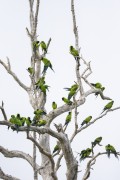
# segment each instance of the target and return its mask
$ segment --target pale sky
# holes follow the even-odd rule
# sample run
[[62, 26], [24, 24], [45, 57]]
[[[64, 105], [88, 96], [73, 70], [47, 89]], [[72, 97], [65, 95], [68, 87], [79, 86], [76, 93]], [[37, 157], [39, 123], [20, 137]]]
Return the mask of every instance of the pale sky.
[[[115, 102], [114, 107], [120, 106], [120, 87], [119, 83], [120, 71], [120, 48], [120, 0], [75, 0], [77, 20], [77, 24], [79, 32], [79, 39], [82, 55], [87, 61], [91, 61], [92, 73], [88, 80], [93, 83], [100, 82], [106, 87], [105, 91], [105, 95], [111, 97]], [[59, 1], [53, 0], [49, 1], [45, 0], [41, 2], [38, 29], [38, 40], [47, 42], [51, 36], [52, 40], [47, 58], [51, 60], [55, 74], [49, 69], [47, 76], [47, 84], [51, 86], [50, 91], [47, 96], [48, 100], [46, 107], [48, 113], [51, 109], [51, 104], [53, 100], [57, 102], [58, 106], [62, 105], [61, 97], [68, 95], [63, 88], [71, 86], [76, 79], [75, 74], [75, 62], [73, 58], [69, 53], [69, 46], [74, 44], [74, 38], [70, 5], [70, 0]], [[0, 2], [0, 59], [6, 62], [6, 57], [9, 57], [12, 69], [25, 84], [29, 85], [30, 81], [28, 73], [26, 70], [30, 65], [30, 60], [31, 52], [30, 41], [26, 33], [25, 27], [29, 27], [29, 11], [28, 0], [23, 0], [19, 1], [13, 0], [11, 1], [5, 0]], [[89, 147], [92, 140], [99, 136], [103, 136], [102, 147], [95, 150], [101, 152], [105, 151], [103, 147], [109, 143], [115, 147], [117, 151], [120, 151], [120, 143], [119, 141], [120, 133], [119, 129], [120, 125], [120, 121], [118, 117], [120, 116], [120, 110], [119, 110], [108, 114], [108, 115], [91, 126], [76, 137], [72, 145], [74, 153], [79, 152], [83, 149]], [[19, 113], [23, 116], [29, 116], [33, 117], [33, 111], [29, 103], [29, 100], [27, 95], [22, 88], [20, 88], [10, 75], [9, 76], [1, 65], [0, 68], [0, 81], [1, 85], [0, 92], [0, 103], [4, 100], [5, 108], [8, 118], [13, 114]], [[120, 162], [112, 155], [110, 160], [105, 156], [99, 157], [91, 172], [90, 180], [120, 180]], [[32, 150], [32, 143], [26, 140], [26, 137], [24, 133], [17, 133], [0, 126], [0, 144], [10, 150], [14, 149], [23, 151], [31, 154]], [[0, 153], [0, 166], [6, 173], [17, 177], [23, 180], [33, 180], [32, 169], [25, 160], [17, 159], [6, 159]], [[104, 106], [108, 101], [103, 101], [98, 96], [97, 100], [94, 95], [90, 95], [87, 99], [85, 104], [78, 108], [80, 122], [89, 115], [91, 115], [95, 118], [98, 117]], [[66, 180], [64, 162], [62, 162], [64, 168], [61, 167], [58, 173], [58, 180]], [[62, 122], [63, 124], [67, 113], [55, 119], [56, 123]], [[86, 161], [83, 161], [79, 170], [83, 170], [78, 179], [81, 179], [85, 167]], [[72, 132], [72, 121], [67, 131], [70, 135]], [[51, 139], [53, 147], [57, 141]], [[40, 156], [38, 159], [38, 163], [40, 163]], [[52, 145], [50, 150], [53, 150]], [[2, 114], [0, 114], [2, 119]]]

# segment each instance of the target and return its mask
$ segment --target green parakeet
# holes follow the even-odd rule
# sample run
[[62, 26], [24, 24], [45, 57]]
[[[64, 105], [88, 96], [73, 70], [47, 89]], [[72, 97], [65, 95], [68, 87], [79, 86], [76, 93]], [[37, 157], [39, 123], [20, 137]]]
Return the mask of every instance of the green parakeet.
[[62, 101], [63, 100], [65, 104], [70, 105], [72, 105], [72, 101], [71, 101], [64, 97], [62, 97]]
[[28, 67], [27, 71], [31, 74], [29, 75], [33, 75], [34, 73], [34, 69], [32, 67]]
[[42, 119], [38, 121], [37, 124], [38, 126], [42, 126], [46, 125], [47, 121]]
[[27, 126], [30, 126], [32, 122], [29, 116], [27, 119], [26, 117], [26, 121], [25, 121]]
[[70, 52], [74, 57], [76, 60], [79, 56], [79, 54], [78, 50], [77, 50], [72, 46], [70, 46]]
[[79, 86], [77, 83], [73, 85], [69, 88], [63, 88], [65, 89], [69, 91], [70, 91], [68, 95], [68, 100], [69, 100], [75, 95], [77, 90]]
[[85, 158], [89, 157], [90, 153], [91, 155], [92, 149], [88, 148], [86, 150], [82, 150], [80, 154], [80, 161], [84, 160]]
[[116, 158], [118, 158], [117, 153], [115, 149], [112, 145], [109, 144], [105, 146], [106, 151], [109, 159], [110, 157], [110, 153], [114, 154]]
[[15, 115], [11, 115], [11, 118], [9, 120], [10, 123], [14, 124], [15, 122], [15, 117], [16, 119]]
[[55, 109], [57, 108], [57, 104], [54, 102], [52, 102], [52, 108]]
[[44, 76], [42, 77], [35, 83], [36, 87], [36, 89], [39, 89], [41, 85], [42, 87], [45, 83], [45, 77]]
[[71, 120], [72, 116], [72, 112], [68, 112], [68, 116], [67, 114], [64, 126], [69, 124], [69, 123]]
[[93, 116], [89, 116], [84, 120], [83, 121], [81, 124], [82, 127], [84, 124], [87, 124], [91, 121], [92, 117]]
[[97, 137], [92, 143], [91, 141], [92, 147], [93, 148], [97, 145], [101, 146], [100, 143], [102, 141], [102, 137]]
[[69, 100], [76, 94], [76, 90], [71, 90], [68, 95], [68, 100]]
[[54, 147], [53, 152], [54, 153], [60, 149], [59, 145], [58, 144]]
[[68, 92], [69, 90], [68, 99], [69, 100], [75, 95], [77, 90], [79, 86], [76, 82], [74, 85], [73, 85], [69, 88], [63, 88], [66, 89]]
[[45, 111], [41, 109], [38, 109], [34, 111], [35, 116], [36, 115], [41, 115], [39, 116], [43, 115], [46, 115], [46, 112]]
[[113, 100], [111, 101], [107, 104], [105, 106], [102, 112], [101, 111], [101, 115], [103, 112], [112, 108], [114, 101]]
[[43, 58], [41, 59], [44, 64], [44, 68], [42, 73], [45, 74], [48, 68], [52, 68], [50, 69], [54, 71], [52, 67], [52, 65], [50, 61], [50, 60], [47, 59], [47, 58]]
[[97, 83], [93, 84], [95, 83], [91, 83], [91, 85], [98, 89], [101, 89], [102, 88], [102, 84], [98, 82]]
[[77, 90], [78, 88], [78, 84], [76, 83], [74, 84], [69, 88], [63, 88], [68, 91], [74, 90]]
[[47, 53], [47, 47], [45, 42], [43, 41], [42, 40], [40, 44], [42, 51], [45, 51], [43, 52]]
[[25, 117], [21, 117], [20, 119], [22, 124], [23, 127], [26, 121], [26, 118]]
[[34, 51], [38, 49], [40, 45], [40, 41], [33, 41], [32, 45], [33, 47], [33, 49]]
[[39, 49], [40, 43], [39, 41], [38, 41], [34, 41], [32, 44], [34, 52], [35, 51], [38, 49]]
[[39, 87], [44, 94], [46, 95], [46, 90], [50, 91], [49, 90], [48, 88], [51, 86], [49, 86], [45, 84], [46, 85], [42, 85]]

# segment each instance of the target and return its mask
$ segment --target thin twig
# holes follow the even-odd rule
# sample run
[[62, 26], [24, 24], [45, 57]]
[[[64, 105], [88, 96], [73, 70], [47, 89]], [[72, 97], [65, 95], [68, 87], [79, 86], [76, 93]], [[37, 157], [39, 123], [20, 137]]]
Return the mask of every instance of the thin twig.
[[34, 21], [34, 35], [33, 36], [37, 35], [36, 34], [38, 21], [38, 16], [39, 10], [40, 0], [37, 0], [36, 5], [36, 9]]
[[6, 65], [1, 59], [0, 61], [0, 65], [1, 63], [6, 70], [14, 79], [25, 91], [28, 91], [30, 89], [20, 81], [16, 75], [11, 69], [10, 67], [10, 63], [9, 61], [9, 65]]
[[[76, 23], [76, 18], [74, 4], [74, 0], [71, 0], [71, 8], [73, 23], [73, 30], [75, 37], [75, 46], [79, 53], [80, 55], [79, 40], [78, 29]], [[80, 91], [80, 95], [83, 96], [84, 95], [84, 91], [81, 79], [80, 72], [80, 58], [81, 57], [77, 58], [76, 63], [76, 73], [77, 81], [79, 85]]]
[[2, 100], [2, 106], [0, 106], [0, 108], [2, 112], [4, 119], [5, 120], [7, 121], [7, 117], [6, 113], [4, 109], [4, 104]]

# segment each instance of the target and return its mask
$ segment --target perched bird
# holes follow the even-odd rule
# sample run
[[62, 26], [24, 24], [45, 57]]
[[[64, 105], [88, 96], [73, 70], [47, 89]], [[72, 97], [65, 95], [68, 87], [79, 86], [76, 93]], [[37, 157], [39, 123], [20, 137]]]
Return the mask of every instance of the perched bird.
[[92, 149], [97, 145], [101, 146], [100, 143], [102, 141], [102, 137], [97, 137], [92, 143], [91, 141], [92, 147]]
[[102, 112], [101, 111], [101, 115], [103, 112], [112, 108], [114, 101], [113, 100], [111, 101], [107, 104], [105, 106]]
[[57, 144], [56, 144], [53, 150], [53, 154], [54, 153], [60, 149], [59, 145]]
[[46, 91], [48, 90], [49, 92], [49, 89], [47, 89], [51, 86], [49, 86], [45, 84], [46, 85], [42, 85], [39, 87], [44, 94], [46, 95]]
[[39, 89], [41, 85], [42, 87], [45, 83], [45, 77], [44, 76], [40, 78], [39, 79], [35, 84], [36, 85], [36, 89]]
[[32, 44], [34, 52], [35, 51], [38, 49], [39, 49], [40, 43], [39, 41], [38, 41], [34, 41]]
[[86, 150], [82, 150], [80, 154], [80, 161], [85, 160], [83, 159], [88, 158], [92, 151], [92, 149], [88, 148]]
[[52, 106], [53, 110], [57, 108], [57, 104], [54, 102], [52, 102]]
[[66, 103], [64, 104], [71, 105], [72, 105], [72, 101], [71, 101], [64, 97], [62, 97], [62, 100]]
[[75, 95], [77, 90], [79, 86], [77, 83], [73, 85], [69, 88], [63, 88], [66, 89], [68, 92], [69, 90], [68, 99], [69, 100]]
[[28, 67], [27, 71], [31, 74], [29, 75], [33, 75], [34, 73], [34, 69], [32, 67]]
[[82, 127], [84, 124], [88, 124], [92, 118], [92, 116], [89, 116], [84, 120], [83, 121], [81, 124]]
[[77, 50], [72, 46], [70, 46], [70, 52], [74, 57], [76, 60], [79, 56], [79, 54], [78, 50]]
[[67, 114], [64, 126], [69, 124], [69, 123], [71, 120], [72, 116], [72, 112], [68, 112], [68, 116]]
[[110, 153], [114, 154], [116, 158], [118, 158], [117, 153], [115, 149], [112, 145], [109, 144], [105, 146], [106, 151], [109, 159], [110, 157]]
[[40, 109], [36, 109], [34, 112], [35, 115], [32, 121], [31, 125], [33, 126], [37, 125], [38, 121], [40, 120], [41, 116], [46, 115], [46, 112], [44, 110]]
[[40, 109], [36, 109], [34, 112], [35, 115], [41, 115], [39, 116], [43, 115], [46, 115], [46, 112], [44, 110]]
[[63, 88], [68, 91], [74, 90], [77, 90], [78, 88], [78, 84], [76, 83], [74, 84], [69, 88], [65, 87], [67, 88]]
[[71, 89], [68, 95], [68, 100], [69, 100], [75, 95], [77, 90], [73, 89]]
[[50, 60], [47, 59], [47, 58], [43, 58], [41, 59], [44, 64], [44, 68], [42, 73], [44, 73], [42, 74], [46, 73], [47, 69], [50, 68], [52, 68], [50, 69], [54, 71], [52, 67], [52, 65], [50, 61]]
[[15, 115], [17, 116], [13, 115], [11, 115], [11, 117], [9, 121], [10, 122], [14, 125], [13, 130], [16, 130], [18, 133], [19, 127], [24, 125], [23, 121], [21, 119], [20, 114]]
[[91, 85], [98, 89], [101, 89], [102, 88], [102, 84], [98, 82], [97, 83], [93, 84], [95, 83], [91, 83]]
[[27, 119], [26, 117], [26, 121], [25, 121], [27, 126], [29, 127], [30, 126], [32, 122], [29, 116]]
[[43, 52], [47, 53], [47, 47], [45, 42], [43, 41], [42, 40], [40, 44], [42, 51], [45, 51]]
[[26, 118], [25, 117], [21, 117], [20, 119], [22, 124], [23, 127], [26, 121]]
[[47, 121], [42, 119], [40, 119], [37, 123], [37, 124], [39, 127], [42, 126], [46, 125]]

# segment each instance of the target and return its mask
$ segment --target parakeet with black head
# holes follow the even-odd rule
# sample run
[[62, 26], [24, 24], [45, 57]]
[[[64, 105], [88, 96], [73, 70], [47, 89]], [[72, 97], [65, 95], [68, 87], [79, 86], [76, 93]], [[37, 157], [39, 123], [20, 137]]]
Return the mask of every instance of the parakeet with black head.
[[80, 161], [84, 160], [84, 159], [88, 158], [92, 151], [92, 149], [88, 148], [86, 149], [81, 151], [80, 156]]
[[68, 125], [70, 123], [72, 116], [72, 112], [68, 112], [68, 115], [66, 117], [65, 123], [63, 127], [66, 125]]
[[93, 153], [93, 149], [96, 145], [103, 146], [99, 143], [102, 141], [102, 137], [100, 136], [101, 137], [97, 137], [92, 143], [91, 141], [92, 147], [92, 151]]
[[47, 46], [45, 42], [43, 41], [41, 41], [40, 44], [42, 51], [45, 51], [43, 52], [47, 53]]
[[40, 43], [40, 42], [41, 41], [34, 41], [32, 44], [34, 52], [35, 51], [38, 49], [39, 49]]
[[76, 60], [79, 56], [79, 54], [78, 50], [77, 50], [72, 46], [70, 46], [70, 54], [72, 54]]
[[91, 121], [92, 117], [93, 116], [89, 116], [84, 120], [83, 121], [81, 124], [82, 127], [84, 124], [87, 124]]
[[68, 101], [69, 100], [75, 95], [77, 90], [79, 86], [77, 83], [73, 85], [69, 88], [63, 88], [69, 91], [68, 97]]
[[42, 85], [39, 87], [44, 94], [46, 95], [46, 91], [49, 91], [49, 87], [51, 86], [49, 86], [45, 84], [46, 85]]
[[53, 110], [56, 109], [57, 109], [57, 105], [53, 100], [52, 105]]
[[42, 127], [40, 126], [44, 126], [48, 123], [46, 122], [48, 121], [41, 119], [37, 122], [37, 126]]
[[92, 86], [98, 89], [101, 89], [102, 88], [102, 84], [98, 82], [97, 83], [93, 84], [95, 83], [91, 83]]
[[117, 159], [118, 157], [116, 150], [112, 145], [109, 144], [105, 146], [106, 151], [109, 159], [110, 157], [110, 153], [114, 154]]
[[35, 115], [40, 115], [38, 116], [45, 115], [46, 115], [46, 112], [44, 110], [40, 109], [36, 109], [34, 112]]
[[28, 67], [27, 71], [28, 71], [30, 75], [33, 75], [34, 74], [34, 70], [33, 67]]
[[48, 68], [50, 68], [54, 73], [53, 67], [52, 69], [52, 65], [50, 61], [50, 60], [47, 59], [47, 58], [43, 58], [41, 59], [44, 64], [44, 68], [42, 73], [45, 74]]
[[65, 104], [70, 105], [72, 105], [72, 101], [71, 101], [64, 97], [62, 97], [62, 101], [63, 100]]
[[40, 78], [39, 78], [37, 82], [34, 84], [36, 85], [36, 89], [38, 89], [45, 84], [45, 77], [44, 76]]
[[56, 144], [53, 150], [53, 153], [58, 152], [56, 151], [60, 150], [60, 148], [58, 144]]
[[105, 106], [102, 112], [101, 111], [101, 115], [104, 111], [111, 109], [114, 103], [113, 99], [112, 101], [111, 101], [107, 104]]
[[26, 121], [25, 121], [27, 126], [29, 127], [30, 126], [32, 122], [29, 116], [27, 119], [26, 117]]

